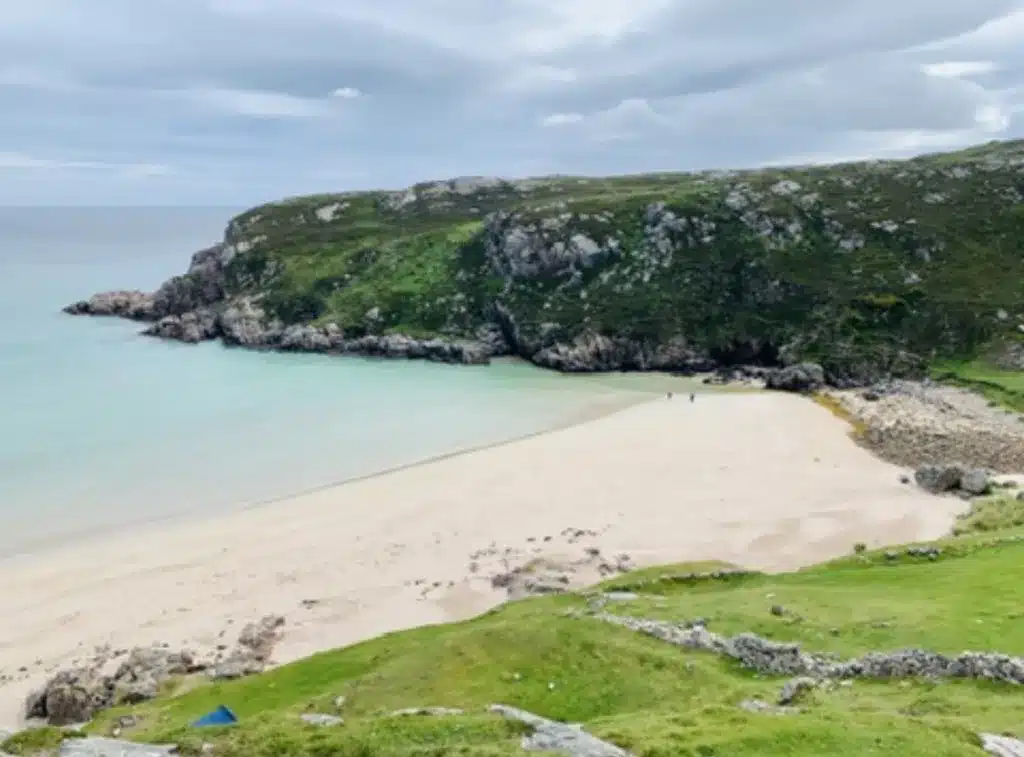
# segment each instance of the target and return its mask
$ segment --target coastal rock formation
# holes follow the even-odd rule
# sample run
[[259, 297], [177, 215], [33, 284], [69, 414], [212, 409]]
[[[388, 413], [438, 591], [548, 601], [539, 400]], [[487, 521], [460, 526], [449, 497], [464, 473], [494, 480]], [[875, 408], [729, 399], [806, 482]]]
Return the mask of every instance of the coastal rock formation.
[[267, 667], [285, 621], [281, 616], [269, 615], [242, 628], [235, 647], [225, 659], [201, 659], [189, 650], [173, 651], [164, 646], [137, 647], [122, 655], [103, 649], [89, 664], [58, 672], [39, 690], [30, 694], [26, 701], [25, 713], [27, 718], [44, 720], [53, 725], [66, 725], [87, 722], [99, 711], [118, 705], [142, 702], [157, 697], [162, 684], [176, 677], [205, 672], [215, 679], [230, 679], [261, 672]]
[[951, 491], [959, 488], [976, 495], [986, 491], [987, 471], [1010, 474], [1024, 471], [1024, 416], [991, 406], [985, 399], [966, 390], [933, 384], [898, 381], [874, 386], [869, 396], [857, 391], [832, 392], [833, 396], [864, 430], [858, 435], [859, 441], [881, 457], [905, 467], [934, 466], [919, 471], [918, 484], [931, 491]]
[[41, 690], [30, 695], [26, 702], [26, 717], [43, 719], [53, 725], [66, 725], [87, 722], [99, 711], [120, 704], [129, 704], [154, 698], [158, 694], [160, 684], [174, 676], [189, 674], [202, 669], [203, 665], [187, 650], [173, 652], [163, 647], [134, 648], [110, 675], [100, 672], [108, 660], [101, 656], [94, 665], [61, 671], [48, 681]]
[[838, 387], [860, 386], [891, 377], [920, 377], [934, 357], [970, 354], [995, 345], [1003, 364], [1019, 365], [1024, 327], [1024, 262], [1008, 245], [992, 243], [1016, 232], [1023, 189], [1024, 141], [1008, 141], [941, 156], [822, 167], [589, 179], [560, 176], [517, 181], [475, 177], [422, 183], [398, 192], [352, 192], [301, 198], [256, 207], [230, 220], [220, 242], [193, 255], [188, 270], [152, 292], [110, 292], [67, 307], [68, 313], [122, 316], [152, 322], [147, 334], [187, 342], [218, 338], [241, 347], [482, 363], [495, 355], [513, 354], [559, 371], [665, 370], [689, 373], [751, 364], [776, 369], [765, 377], [774, 388], [806, 392], [826, 383]]

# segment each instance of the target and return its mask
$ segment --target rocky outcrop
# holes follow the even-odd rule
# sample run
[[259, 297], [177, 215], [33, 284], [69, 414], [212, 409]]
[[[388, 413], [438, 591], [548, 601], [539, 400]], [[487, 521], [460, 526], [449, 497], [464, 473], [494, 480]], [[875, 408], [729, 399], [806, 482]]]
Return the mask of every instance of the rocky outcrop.
[[[757, 171], [599, 178], [550, 177], [520, 181], [475, 177], [426, 182], [395, 192], [355, 192], [295, 198], [250, 209], [230, 221], [221, 242], [195, 254], [187, 271], [151, 293], [112, 292], [67, 307], [70, 313], [116, 315], [153, 322], [148, 334], [188, 342], [217, 338], [236, 346], [309, 352], [346, 352], [470, 363], [509, 353], [559, 371], [665, 370], [689, 373], [751, 365], [774, 369], [764, 378], [781, 391], [813, 391], [824, 383], [837, 388], [859, 387], [892, 377], [921, 378], [935, 357], [975, 354], [993, 343], [1007, 348], [989, 357], [1007, 366], [1020, 366], [1024, 329], [1020, 259], [1009, 246], [994, 243], [1017, 232], [1024, 141], [996, 143], [939, 158], [814, 168], [771, 168]], [[988, 251], [984, 267], [1001, 275], [971, 276], [979, 248]], [[434, 335], [428, 340], [392, 336], [402, 332]]]
[[284, 623], [284, 617], [271, 615], [246, 625], [241, 632], [234, 649], [223, 659], [201, 659], [189, 650], [173, 651], [164, 646], [137, 647], [124, 654], [103, 651], [89, 664], [58, 672], [39, 690], [31, 694], [26, 701], [26, 718], [41, 719], [53, 725], [66, 725], [88, 722], [99, 711], [115, 706], [141, 702], [157, 697], [162, 685], [175, 677], [204, 672], [214, 679], [231, 679], [262, 672], [268, 664]]
[[153, 320], [155, 311], [152, 294], [136, 290], [117, 290], [95, 294], [88, 299], [72, 303], [64, 308], [63, 312], [73, 315], [116, 316], [136, 320]]
[[160, 647], [140, 648], [132, 650], [112, 674], [103, 674], [101, 669], [106, 660], [99, 660], [100, 664], [61, 671], [48, 681], [42, 689], [30, 695], [26, 702], [26, 717], [43, 719], [53, 725], [65, 725], [88, 722], [99, 711], [116, 705], [137, 703], [157, 696], [161, 684], [174, 676], [189, 674], [204, 668], [188, 650], [173, 651]]

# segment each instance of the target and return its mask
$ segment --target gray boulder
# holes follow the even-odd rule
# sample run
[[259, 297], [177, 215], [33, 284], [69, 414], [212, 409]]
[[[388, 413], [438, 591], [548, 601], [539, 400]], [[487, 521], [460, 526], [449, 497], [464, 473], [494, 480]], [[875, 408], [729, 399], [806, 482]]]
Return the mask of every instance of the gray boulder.
[[813, 363], [800, 363], [776, 370], [767, 374], [766, 379], [766, 388], [780, 391], [799, 392], [811, 392], [822, 388], [825, 384], [825, 374], [823, 369], [820, 365]]
[[961, 477], [959, 484], [959, 488], [968, 494], [976, 496], [981, 496], [989, 493], [992, 487], [992, 480], [987, 470], [979, 468], [973, 468], [966, 471]]
[[915, 472], [914, 479], [918, 486], [932, 493], [943, 493], [955, 490], [960, 487], [964, 472], [962, 467], [956, 464], [933, 464], [919, 467]]

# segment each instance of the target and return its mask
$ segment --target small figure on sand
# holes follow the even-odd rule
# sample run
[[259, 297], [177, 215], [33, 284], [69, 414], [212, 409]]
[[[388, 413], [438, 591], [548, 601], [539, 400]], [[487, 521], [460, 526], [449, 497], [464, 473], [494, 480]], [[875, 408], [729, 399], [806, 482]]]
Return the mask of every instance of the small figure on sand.
[[690, 402], [693, 403], [695, 399], [695, 393], [690, 393], [689, 398]]
[[667, 399], [671, 400], [673, 396], [673, 392], [669, 391], [668, 393], [667, 391]]

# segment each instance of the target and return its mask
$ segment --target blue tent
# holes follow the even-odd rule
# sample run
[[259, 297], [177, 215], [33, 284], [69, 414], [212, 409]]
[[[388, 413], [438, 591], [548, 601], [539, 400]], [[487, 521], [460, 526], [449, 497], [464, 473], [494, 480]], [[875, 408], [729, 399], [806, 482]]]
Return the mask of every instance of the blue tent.
[[223, 726], [236, 724], [238, 720], [237, 716], [226, 706], [221, 705], [215, 710], [203, 716], [191, 724], [192, 727]]

